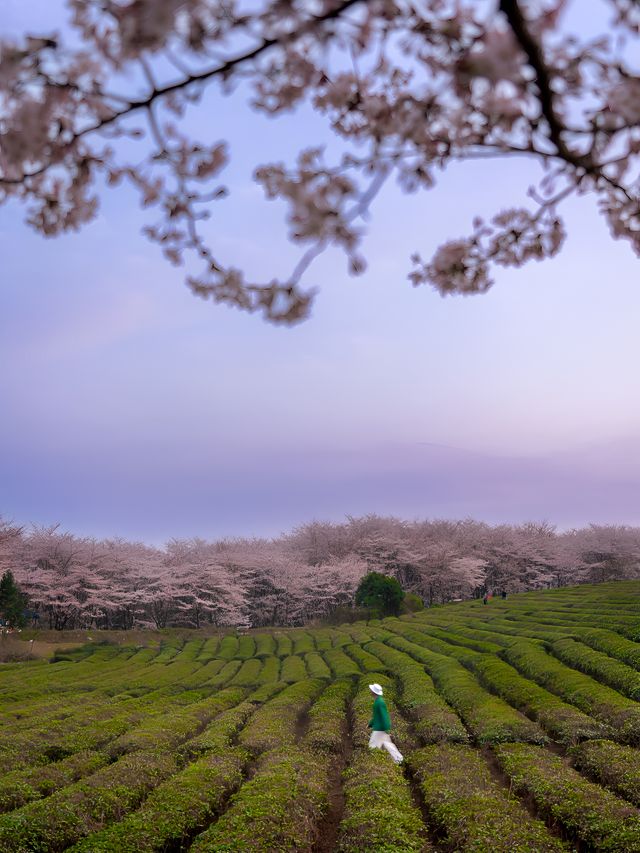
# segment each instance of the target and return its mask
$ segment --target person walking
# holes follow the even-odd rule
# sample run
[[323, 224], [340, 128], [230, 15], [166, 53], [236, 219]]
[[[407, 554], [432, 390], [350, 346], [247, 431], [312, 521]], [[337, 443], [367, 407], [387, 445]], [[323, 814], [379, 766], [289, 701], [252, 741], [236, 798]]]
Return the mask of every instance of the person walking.
[[375, 683], [369, 685], [369, 689], [374, 696], [373, 710], [373, 714], [368, 726], [372, 730], [369, 741], [369, 748], [386, 749], [389, 753], [394, 761], [399, 764], [403, 761], [403, 757], [393, 742], [389, 733], [391, 729], [391, 722], [388, 710], [385, 702], [383, 698], [383, 689], [379, 684]]

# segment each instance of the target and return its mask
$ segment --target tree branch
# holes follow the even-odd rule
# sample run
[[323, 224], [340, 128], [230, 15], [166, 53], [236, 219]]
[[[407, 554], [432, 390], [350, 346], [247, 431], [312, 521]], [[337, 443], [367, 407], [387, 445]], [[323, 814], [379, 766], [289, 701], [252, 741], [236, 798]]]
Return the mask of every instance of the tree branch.
[[549, 128], [549, 135], [559, 155], [567, 162], [589, 170], [594, 167], [589, 156], [576, 154], [565, 143], [562, 137], [565, 128], [555, 110], [554, 97], [549, 70], [546, 64], [541, 48], [529, 31], [528, 27], [517, 0], [500, 0], [499, 8], [505, 15], [513, 33], [522, 49], [527, 56], [529, 64], [534, 70], [536, 77], [536, 83], [539, 93], [541, 110]]
[[[187, 75], [180, 80], [160, 87], [153, 86], [147, 97], [128, 102], [126, 107], [107, 116], [95, 124], [73, 133], [65, 147], [68, 151], [77, 140], [96, 132], [141, 109], [148, 109], [158, 98], [189, 87], [196, 83], [202, 83], [219, 76], [224, 77], [239, 66], [257, 58], [272, 47], [294, 41], [316, 26], [338, 18], [350, 8], [364, 0], [344, 0], [324, 14], [313, 16], [297, 30], [276, 38], [265, 39], [253, 49], [206, 70]], [[0, 178], [0, 185], [20, 185], [24, 180], [43, 174], [53, 163], [48, 163], [35, 170], [15, 179]]]

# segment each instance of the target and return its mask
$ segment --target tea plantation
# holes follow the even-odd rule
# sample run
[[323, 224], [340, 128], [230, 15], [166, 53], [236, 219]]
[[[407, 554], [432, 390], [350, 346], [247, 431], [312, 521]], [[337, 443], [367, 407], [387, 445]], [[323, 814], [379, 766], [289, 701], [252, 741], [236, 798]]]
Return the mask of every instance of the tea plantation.
[[[473, 851], [477, 853], [529, 853], [566, 850], [640, 853], [640, 581], [524, 593], [504, 600], [461, 602], [406, 616], [335, 628], [278, 630], [215, 637], [151, 635], [148, 648], [91, 642], [48, 660], [0, 665], [0, 852], [69, 851], [87, 853], [247, 851], [382, 851]], [[385, 751], [368, 750], [368, 723], [372, 701], [367, 684], [381, 683], [405, 764], [395, 765]]]

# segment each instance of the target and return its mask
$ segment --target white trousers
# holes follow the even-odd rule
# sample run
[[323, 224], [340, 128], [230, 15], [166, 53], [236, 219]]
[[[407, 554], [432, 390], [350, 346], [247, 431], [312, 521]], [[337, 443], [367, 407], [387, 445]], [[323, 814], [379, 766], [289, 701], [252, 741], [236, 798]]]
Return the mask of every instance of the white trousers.
[[403, 757], [393, 742], [388, 732], [380, 731], [372, 731], [369, 741], [369, 748], [386, 749], [389, 753], [394, 761], [399, 764], [403, 761]]

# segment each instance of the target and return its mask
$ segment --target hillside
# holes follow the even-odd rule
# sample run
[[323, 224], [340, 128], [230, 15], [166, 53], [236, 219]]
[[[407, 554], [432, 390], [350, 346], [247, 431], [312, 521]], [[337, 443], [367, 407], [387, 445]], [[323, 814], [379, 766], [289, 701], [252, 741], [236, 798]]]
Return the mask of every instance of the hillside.
[[[640, 580], [526, 593], [483, 603], [477, 600], [437, 607], [409, 616], [330, 628], [271, 630], [208, 637], [149, 634], [149, 645], [92, 643], [60, 651], [51, 659], [1, 665], [0, 691], [0, 851], [72, 851], [79, 853], [162, 851], [377, 851], [472, 851], [488, 853], [573, 850], [640, 853]], [[367, 749], [372, 681], [382, 685], [393, 723], [392, 735], [406, 759], [396, 766], [385, 751]]]

